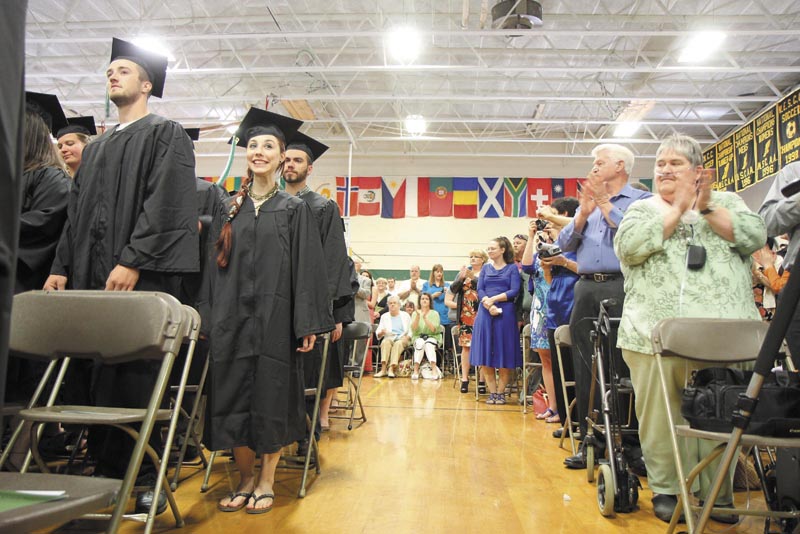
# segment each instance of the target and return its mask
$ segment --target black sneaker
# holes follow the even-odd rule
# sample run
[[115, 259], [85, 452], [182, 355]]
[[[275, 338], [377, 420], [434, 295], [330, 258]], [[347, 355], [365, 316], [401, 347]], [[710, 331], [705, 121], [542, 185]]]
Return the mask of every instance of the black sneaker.
[[[657, 518], [664, 522], [670, 522], [675, 509], [677, 505], [677, 496], [673, 495], [657, 494], [652, 497], [652, 501], [654, 513]], [[678, 521], [680, 523], [686, 522], [683, 514], [682, 513]]]

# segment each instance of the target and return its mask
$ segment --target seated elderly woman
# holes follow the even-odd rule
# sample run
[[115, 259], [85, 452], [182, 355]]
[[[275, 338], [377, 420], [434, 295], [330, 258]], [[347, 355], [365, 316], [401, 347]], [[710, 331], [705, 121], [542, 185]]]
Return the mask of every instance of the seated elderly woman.
[[[677, 502], [679, 483], [667, 432], [668, 418], [651, 346], [651, 330], [660, 319], [674, 317], [760, 319], [751, 292], [750, 254], [762, 246], [766, 239], [766, 227], [761, 217], [750, 211], [735, 193], [711, 191], [711, 180], [703, 170], [701, 148], [693, 138], [676, 134], [662, 142], [656, 154], [655, 177], [656, 196], [632, 203], [620, 225], [613, 244], [624, 274], [625, 299], [617, 343], [631, 372], [642, 450], [645, 459], [655, 515], [663, 521], [669, 521]], [[671, 392], [669, 403], [673, 414], [680, 414], [681, 392], [686, 378], [698, 365], [679, 358], [666, 358], [663, 363]], [[684, 461], [692, 466], [716, 444], [705, 440], [687, 440], [681, 442]], [[715, 505], [731, 507], [733, 501], [732, 480], [727, 480]], [[700, 476], [699, 490], [701, 500], [711, 484], [710, 475]], [[712, 515], [713, 520], [735, 523], [736, 515]]]
[[424, 356], [426, 356], [433, 371], [432, 379], [437, 380], [443, 376], [436, 363], [436, 350], [442, 343], [442, 333], [440, 329], [440, 317], [438, 312], [432, 308], [432, 296], [423, 292], [420, 296], [420, 307], [412, 316], [409, 328], [414, 349], [413, 359], [414, 365], [411, 379], [415, 380], [419, 378], [420, 365]]
[[411, 319], [409, 314], [400, 310], [400, 298], [395, 295], [391, 295], [386, 299], [389, 311], [382, 316], [375, 334], [380, 343], [381, 358], [382, 368], [374, 375], [374, 379], [386, 376], [393, 379], [396, 375], [397, 367], [401, 355], [410, 342], [409, 329]]

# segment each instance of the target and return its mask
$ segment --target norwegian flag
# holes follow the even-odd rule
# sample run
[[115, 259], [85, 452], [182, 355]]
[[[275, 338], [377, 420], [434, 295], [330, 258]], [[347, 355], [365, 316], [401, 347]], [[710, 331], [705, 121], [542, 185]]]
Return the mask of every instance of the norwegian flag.
[[349, 177], [336, 177], [336, 200], [340, 210], [341, 217], [351, 217], [358, 215], [358, 204], [359, 188], [357, 184], [357, 180]]

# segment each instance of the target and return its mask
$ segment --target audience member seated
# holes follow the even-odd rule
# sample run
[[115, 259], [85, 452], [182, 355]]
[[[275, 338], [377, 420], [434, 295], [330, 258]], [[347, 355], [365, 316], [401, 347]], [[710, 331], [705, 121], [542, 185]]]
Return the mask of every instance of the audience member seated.
[[372, 289], [372, 296], [369, 304], [378, 318], [388, 311], [387, 300], [390, 295], [390, 293], [387, 288], [387, 279], [382, 277], [375, 280], [375, 283]]
[[419, 371], [423, 356], [427, 357], [433, 372], [433, 379], [437, 380], [443, 376], [436, 362], [436, 349], [442, 344], [442, 335], [440, 329], [440, 317], [438, 312], [431, 308], [431, 294], [423, 293], [420, 297], [420, 309], [412, 315], [409, 331], [411, 335], [414, 352], [413, 358], [414, 366], [411, 379], [416, 381], [419, 377]]
[[410, 315], [414, 313], [415, 312], [417, 308], [414, 302], [408, 301], [403, 306], [404, 311]]
[[411, 318], [409, 314], [400, 310], [400, 298], [395, 295], [390, 295], [387, 300], [388, 312], [381, 317], [379, 325], [375, 333], [380, 342], [381, 360], [381, 368], [373, 377], [378, 378], [386, 376], [393, 379], [396, 375], [397, 366], [404, 350], [409, 346], [410, 338], [408, 334]]
[[[734, 193], [711, 191], [711, 180], [704, 175], [701, 147], [693, 138], [676, 134], [663, 141], [657, 152], [654, 173], [656, 196], [631, 204], [620, 224], [614, 243], [624, 276], [626, 293], [618, 339], [630, 371], [635, 393], [635, 407], [640, 426], [639, 431], [656, 517], [668, 522], [677, 503], [679, 480], [666, 427], [669, 421], [651, 345], [651, 331], [662, 318], [685, 317], [760, 319], [752, 298], [749, 256], [767, 240], [764, 220], [748, 209], [742, 199]], [[681, 393], [686, 377], [701, 365], [675, 357], [663, 359], [667, 382], [672, 389], [669, 402], [673, 417], [681, 417]], [[705, 440], [681, 439], [686, 473], [718, 443]], [[730, 507], [733, 501], [731, 472], [717, 499], [717, 506]], [[686, 265], [689, 246], [704, 247], [706, 260], [696, 265]], [[701, 475], [699, 488], [701, 500], [710, 487], [711, 477]], [[736, 517], [731, 515], [711, 516], [718, 521], [735, 523]]]

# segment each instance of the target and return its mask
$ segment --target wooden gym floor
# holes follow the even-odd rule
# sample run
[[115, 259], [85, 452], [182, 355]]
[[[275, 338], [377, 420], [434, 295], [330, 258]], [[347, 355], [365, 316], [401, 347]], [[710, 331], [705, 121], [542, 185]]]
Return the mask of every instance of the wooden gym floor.
[[[665, 532], [667, 525], [654, 517], [645, 478], [637, 512], [604, 519], [598, 511], [596, 485], [586, 482], [586, 471], [566, 470], [561, 461], [572, 452], [561, 448], [551, 434], [558, 426], [537, 420], [532, 412], [522, 415], [520, 405], [491, 406], [475, 401], [474, 392], [460, 394], [451, 377], [437, 381], [364, 377], [362, 391], [368, 422], [348, 432], [345, 421], [332, 419], [332, 429], [321, 437], [322, 474], [311, 477], [306, 498], [297, 499], [301, 471], [278, 470], [275, 507], [266, 515], [249, 515], [243, 512], [223, 513], [216, 510], [217, 501], [238, 485], [238, 475], [227, 456], [216, 459], [207, 493], [200, 493], [201, 472], [183, 481], [175, 494], [187, 525], [177, 530], [169, 511], [157, 517], [155, 533], [234, 533], [238, 534], [335, 532], [392, 534], [456, 532], [463, 533], [568, 533], [601, 534], [624, 530], [640, 534]], [[763, 522], [750, 518], [727, 532], [762, 532]], [[142, 532], [143, 525], [126, 521], [121, 533]], [[754, 491], [750, 497], [762, 508], [763, 497]], [[725, 526], [711, 522], [712, 531], [721, 531]], [[185, 468], [181, 476], [188, 476], [199, 469]], [[745, 501], [747, 493], [737, 493], [737, 503]]]

